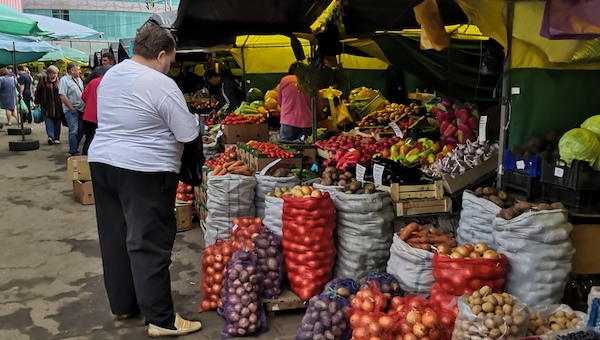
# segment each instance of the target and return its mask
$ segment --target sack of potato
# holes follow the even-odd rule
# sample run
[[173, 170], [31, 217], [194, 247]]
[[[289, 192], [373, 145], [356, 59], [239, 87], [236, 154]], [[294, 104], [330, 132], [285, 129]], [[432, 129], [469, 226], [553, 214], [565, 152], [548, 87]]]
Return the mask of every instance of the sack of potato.
[[543, 339], [556, 339], [556, 336], [568, 333], [574, 330], [585, 330], [588, 316], [584, 313], [578, 311], [574, 311], [567, 305], [561, 305], [554, 305], [531, 307], [529, 308], [530, 314], [530, 319], [527, 336], [539, 336]]
[[269, 192], [273, 192], [276, 187], [285, 188], [292, 188], [300, 183], [298, 177], [290, 173], [288, 169], [281, 168], [276, 170], [272, 176], [260, 175], [256, 174], [256, 192], [254, 202], [256, 209], [256, 216], [265, 219], [265, 198]]
[[375, 184], [365, 184], [358, 182], [352, 173], [343, 171], [334, 167], [327, 167], [325, 170], [321, 179], [317, 179], [313, 184], [314, 187], [322, 191], [329, 192], [333, 200], [338, 192], [343, 192], [347, 194], [370, 194], [375, 192]]
[[390, 250], [390, 257], [387, 264], [386, 272], [393, 275], [398, 281], [402, 289], [409, 294], [416, 294], [425, 297], [429, 296], [431, 288], [435, 281], [432, 272], [432, 260], [434, 254], [430, 251], [412, 247], [401, 239], [397, 232], [393, 236], [393, 241]]
[[[495, 217], [500, 211], [503, 208], [490, 200], [484, 197], [483, 192], [490, 193], [498, 193], [495, 188], [488, 187], [486, 188], [478, 188], [476, 192], [464, 191], [462, 199], [462, 210], [460, 214], [459, 227], [457, 230], [457, 241], [462, 244], [474, 244], [481, 242], [488, 244], [492, 249], [496, 248], [491, 235], [492, 229], [491, 227]], [[492, 195], [493, 199], [499, 198], [498, 196]]]
[[493, 226], [493, 238], [498, 247], [498, 251], [507, 257], [509, 265], [506, 276], [505, 291], [517, 297], [524, 303], [531, 306], [556, 304], [561, 301], [568, 276], [572, 267], [571, 263], [575, 250], [571, 244], [569, 236], [573, 228], [572, 224], [568, 222], [566, 210], [558, 209], [537, 211], [533, 210], [522, 213], [518, 216], [508, 220], [501, 217], [496, 217]]
[[529, 312], [526, 305], [515, 301], [515, 298], [507, 293], [492, 293], [492, 289], [488, 286], [484, 286], [479, 290], [474, 292], [470, 295], [464, 295], [459, 298], [458, 304], [459, 314], [455, 322], [455, 326], [452, 336], [452, 340], [489, 339], [516, 339], [525, 336], [528, 330], [529, 316]]

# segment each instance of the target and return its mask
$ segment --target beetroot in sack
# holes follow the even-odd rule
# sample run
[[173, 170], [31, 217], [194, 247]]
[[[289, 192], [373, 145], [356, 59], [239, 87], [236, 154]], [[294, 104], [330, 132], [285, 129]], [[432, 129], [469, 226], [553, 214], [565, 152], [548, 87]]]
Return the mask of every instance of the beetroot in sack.
[[399, 282], [392, 275], [385, 273], [372, 273], [362, 277], [359, 281], [359, 288], [362, 290], [368, 288], [373, 281], [376, 285], [377, 289], [383, 294], [390, 298], [394, 296], [401, 296], [405, 294], [400, 287]]
[[492, 288], [493, 292], [501, 292], [505, 282], [507, 266], [507, 257], [501, 254], [499, 259], [487, 258], [470, 259], [460, 258], [448, 258], [435, 254], [433, 258], [433, 276], [443, 290], [448, 294], [459, 296], [463, 294], [470, 294], [475, 291], [486, 285]]
[[221, 297], [221, 292], [224, 282], [224, 277], [228, 263], [233, 253], [236, 249], [227, 241], [220, 239], [217, 242], [205, 248], [201, 265], [201, 295], [203, 299], [199, 312], [214, 310], [222, 306]]
[[254, 249], [253, 239], [261, 232], [265, 229], [261, 218], [257, 217], [241, 217], [233, 220], [233, 224], [230, 232], [232, 245], [240, 249]]
[[225, 280], [225, 284], [222, 291], [223, 305], [221, 314], [226, 320], [224, 329], [221, 333], [222, 338], [227, 338], [249, 336], [254, 336], [268, 331], [266, 323], [266, 317], [262, 300], [263, 278], [256, 264], [256, 257], [251, 251], [239, 251], [234, 253], [228, 265]]
[[269, 299], [277, 298], [281, 292], [280, 288], [284, 273], [282, 238], [270, 231], [264, 230], [254, 238], [254, 251], [256, 255], [258, 267], [264, 278], [263, 285], [263, 297]]
[[329, 339], [344, 340], [350, 339], [351, 331], [347, 311], [349, 307], [349, 302], [344, 298], [334, 294], [324, 293], [311, 298], [299, 329], [294, 340], [307, 340], [320, 339], [325, 340]]
[[322, 291], [324, 284], [330, 280], [336, 254], [333, 234], [336, 224], [335, 206], [328, 193], [323, 193], [322, 196], [302, 198], [284, 197], [283, 217], [283, 249], [287, 273], [291, 288], [301, 299], [305, 301]]
[[358, 290], [358, 286], [356, 282], [352, 279], [348, 278], [335, 278], [327, 283], [324, 288], [323, 293], [331, 294], [335, 294], [346, 299], [350, 300], [354, 297]]

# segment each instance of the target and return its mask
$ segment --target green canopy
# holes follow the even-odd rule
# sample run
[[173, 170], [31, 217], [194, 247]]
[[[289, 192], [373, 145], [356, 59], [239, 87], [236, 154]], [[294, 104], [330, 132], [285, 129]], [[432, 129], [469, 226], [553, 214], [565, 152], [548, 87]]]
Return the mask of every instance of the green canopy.
[[4, 33], [13, 35], [28, 36], [45, 36], [53, 33], [53, 32], [45, 30], [39, 27], [36, 21], [32, 20], [24, 14], [8, 6], [0, 4], [0, 33]]
[[43, 62], [48, 61], [54, 61], [63, 59], [67, 59], [69, 61], [75, 61], [84, 64], [89, 64], [89, 56], [85, 53], [81, 51], [67, 46], [59, 45], [54, 45], [57, 49], [56, 51], [48, 53], [38, 60]]

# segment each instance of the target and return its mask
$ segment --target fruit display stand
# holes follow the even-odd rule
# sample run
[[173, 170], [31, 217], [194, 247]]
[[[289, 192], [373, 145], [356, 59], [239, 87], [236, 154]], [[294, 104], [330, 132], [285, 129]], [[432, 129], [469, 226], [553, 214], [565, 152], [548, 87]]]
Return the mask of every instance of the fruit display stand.
[[311, 165], [316, 162], [317, 154], [317, 150], [315, 146], [310, 144], [303, 143], [287, 142], [278, 142], [274, 144], [276, 144], [294, 151], [302, 155], [302, 165]]
[[[242, 142], [238, 142], [236, 145], [236, 150], [239, 159], [245, 163], [252, 171], [259, 172], [267, 166], [278, 159], [278, 157], [269, 157], [258, 150]], [[284, 158], [278, 163], [285, 164], [287, 168], [302, 168], [302, 155], [296, 152], [280, 146], [287, 151], [293, 154], [293, 157], [288, 158]]]

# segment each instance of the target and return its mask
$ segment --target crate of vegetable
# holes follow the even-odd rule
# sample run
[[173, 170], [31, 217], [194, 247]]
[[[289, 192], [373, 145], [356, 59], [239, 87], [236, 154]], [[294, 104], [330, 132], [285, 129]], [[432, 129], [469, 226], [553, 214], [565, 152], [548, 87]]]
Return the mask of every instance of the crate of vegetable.
[[554, 159], [550, 160], [545, 160], [542, 165], [541, 182], [550, 184], [574, 190], [600, 190], [600, 172], [594, 170], [587, 162], [576, 160], [574, 160], [569, 167], [564, 161]]
[[281, 164], [285, 164], [289, 168], [302, 168], [302, 155], [298, 153], [283, 147], [270, 143], [266, 143], [254, 141], [250, 141], [244, 145], [238, 145], [238, 149], [244, 150], [242, 153], [242, 160], [255, 172], [259, 172], [274, 161], [282, 158]]

